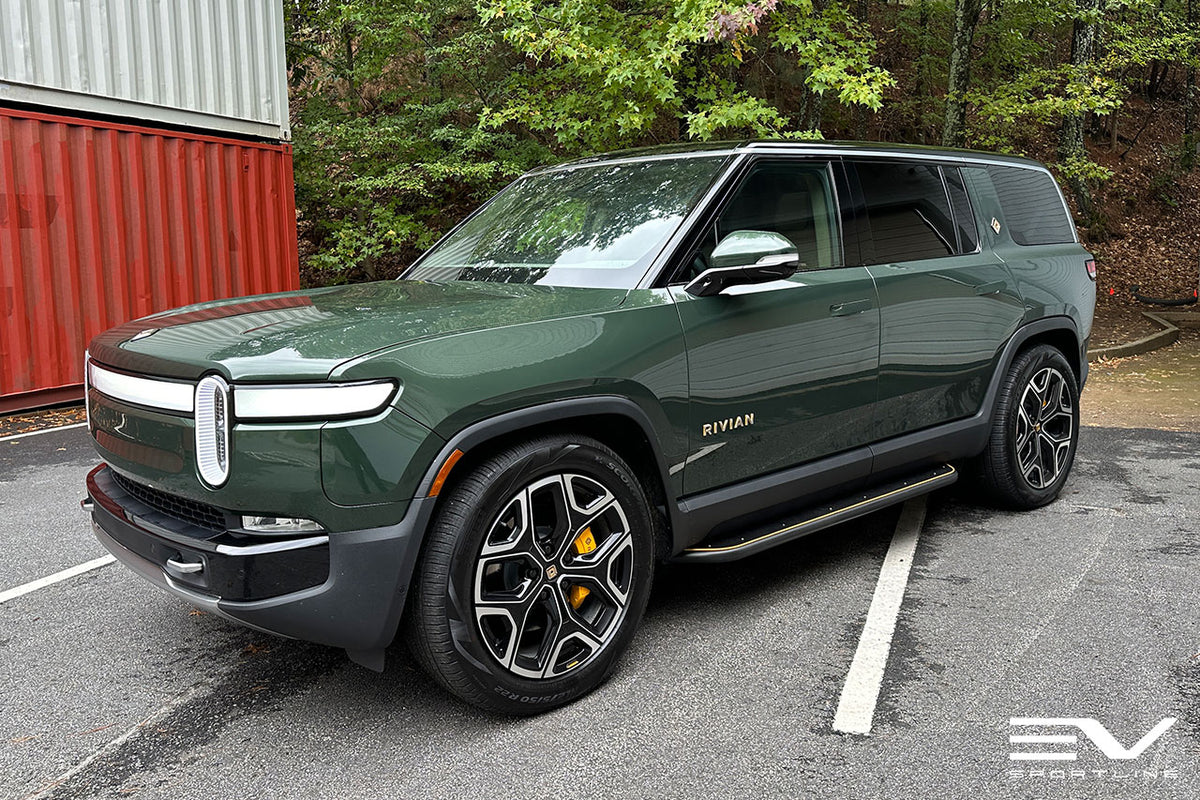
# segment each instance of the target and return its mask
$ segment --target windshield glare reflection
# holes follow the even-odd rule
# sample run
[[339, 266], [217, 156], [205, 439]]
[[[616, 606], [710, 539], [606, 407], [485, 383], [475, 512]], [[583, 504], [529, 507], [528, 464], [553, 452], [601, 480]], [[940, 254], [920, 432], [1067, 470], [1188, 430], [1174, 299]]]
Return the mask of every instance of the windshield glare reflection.
[[695, 156], [575, 167], [526, 176], [511, 185], [447, 239], [440, 243], [402, 277], [409, 279], [436, 281], [460, 280], [631, 289], [713, 179], [724, 162], [720, 157]]

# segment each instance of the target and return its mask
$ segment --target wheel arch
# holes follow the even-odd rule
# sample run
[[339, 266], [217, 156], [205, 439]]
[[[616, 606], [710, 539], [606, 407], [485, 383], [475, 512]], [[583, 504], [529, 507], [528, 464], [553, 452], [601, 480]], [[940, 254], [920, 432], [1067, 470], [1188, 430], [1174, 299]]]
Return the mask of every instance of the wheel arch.
[[1073, 321], [1068, 317], [1060, 317], [1066, 324], [1056, 327], [1051, 327], [1031, 333], [1022, 340], [1013, 358], [1022, 352], [1040, 344], [1048, 344], [1061, 352], [1071, 367], [1077, 382], [1081, 387], [1084, 374], [1085, 357]]
[[438, 474], [456, 451], [461, 454], [449, 469], [437, 494], [438, 498], [479, 463], [508, 445], [534, 437], [556, 433], [582, 435], [592, 438], [608, 446], [627, 462], [647, 492], [656, 522], [656, 557], [663, 561], [670, 555], [673, 531], [676, 527], [677, 505], [670, 496], [670, 471], [650, 417], [638, 404], [627, 398], [618, 396], [598, 396], [560, 400], [508, 412], [473, 423], [448, 440], [417, 486], [417, 498], [429, 497]]
[[[1022, 352], [1040, 344], [1048, 344], [1061, 351], [1070, 365], [1077, 381], [1081, 387], [1086, 365], [1082, 344], [1075, 321], [1071, 317], [1063, 315], [1043, 318], [1024, 325], [1013, 334], [1003, 352], [1003, 357], [998, 365], [990, 388], [997, 389], [1003, 376]], [[989, 390], [989, 399], [995, 401], [995, 392]]]
[[975, 423], [975, 441], [969, 449], [976, 454], [985, 448], [990, 429], [990, 422], [995, 411], [1003, 381], [1014, 363], [1021, 353], [1040, 344], [1048, 344], [1060, 350], [1071, 366], [1080, 391], [1086, 378], [1086, 361], [1075, 321], [1071, 317], [1063, 315], [1042, 318], [1023, 325], [1011, 336], [1002, 350], [979, 412], [972, 419]]

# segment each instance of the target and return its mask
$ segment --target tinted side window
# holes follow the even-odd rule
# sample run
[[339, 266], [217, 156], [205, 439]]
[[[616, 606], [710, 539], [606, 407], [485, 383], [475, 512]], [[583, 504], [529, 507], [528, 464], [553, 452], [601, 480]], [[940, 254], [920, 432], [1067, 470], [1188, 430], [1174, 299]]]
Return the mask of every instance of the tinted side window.
[[783, 235], [795, 245], [803, 263], [809, 269], [837, 266], [841, 260], [837, 244], [837, 212], [834, 206], [828, 164], [823, 162], [789, 162], [773, 161], [756, 164], [745, 178], [718, 218], [715, 243], [734, 231], [743, 230], [771, 231]]
[[972, 253], [978, 248], [978, 228], [975, 214], [966, 191], [958, 167], [950, 167], [943, 170], [954, 218], [960, 253]]
[[870, 239], [873, 245], [873, 257], [868, 247], [863, 259], [869, 264], [882, 264], [942, 257], [954, 254], [958, 248], [949, 203], [939, 170], [936, 166], [898, 162], [856, 162], [855, 167], [865, 201]]
[[989, 165], [985, 167], [998, 194], [1010, 236], [1018, 245], [1037, 245], [1074, 242], [1073, 224], [1067, 215], [1053, 178], [1039, 170]]

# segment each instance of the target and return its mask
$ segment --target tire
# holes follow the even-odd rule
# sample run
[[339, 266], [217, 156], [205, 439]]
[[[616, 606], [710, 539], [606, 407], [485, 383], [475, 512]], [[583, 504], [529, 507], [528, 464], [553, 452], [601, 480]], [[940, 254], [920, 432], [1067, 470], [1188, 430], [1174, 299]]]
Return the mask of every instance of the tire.
[[983, 491], [998, 506], [1022, 510], [1031, 509], [1048, 504], [1058, 497], [1072, 466], [1079, 434], [1079, 393], [1073, 370], [1060, 351], [1049, 345], [1037, 345], [1018, 354], [1001, 385], [987, 448], [979, 458], [977, 471]]
[[552, 436], [513, 446], [493, 455], [448, 489], [426, 536], [409, 600], [406, 630], [407, 645], [425, 670], [443, 687], [466, 702], [496, 712], [515, 715], [537, 714], [572, 701], [595, 689], [609, 676], [634, 636], [649, 597], [653, 573], [655, 534], [647, 496], [626, 463], [608, 447], [589, 438]]

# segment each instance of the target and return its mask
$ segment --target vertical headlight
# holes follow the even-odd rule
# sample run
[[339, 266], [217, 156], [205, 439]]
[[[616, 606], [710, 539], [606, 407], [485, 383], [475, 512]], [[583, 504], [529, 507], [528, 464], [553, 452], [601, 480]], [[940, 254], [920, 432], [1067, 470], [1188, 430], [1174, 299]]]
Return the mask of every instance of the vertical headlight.
[[197, 384], [195, 398], [195, 429], [196, 461], [199, 474], [204, 482], [214, 488], [222, 486], [229, 476], [229, 385], [218, 375], [208, 375]]

